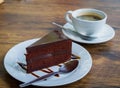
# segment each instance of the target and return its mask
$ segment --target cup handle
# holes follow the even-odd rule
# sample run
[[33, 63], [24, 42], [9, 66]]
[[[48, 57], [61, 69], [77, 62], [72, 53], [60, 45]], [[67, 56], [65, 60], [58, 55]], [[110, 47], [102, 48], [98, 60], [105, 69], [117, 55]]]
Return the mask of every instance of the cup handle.
[[[73, 11], [67, 11], [65, 15], [65, 20], [72, 25], [73, 25], [73, 23], [71, 19]], [[76, 32], [75, 28], [69, 30]]]
[[72, 25], [73, 25], [71, 18], [72, 14], [72, 11], [67, 11], [65, 15], [65, 20]]

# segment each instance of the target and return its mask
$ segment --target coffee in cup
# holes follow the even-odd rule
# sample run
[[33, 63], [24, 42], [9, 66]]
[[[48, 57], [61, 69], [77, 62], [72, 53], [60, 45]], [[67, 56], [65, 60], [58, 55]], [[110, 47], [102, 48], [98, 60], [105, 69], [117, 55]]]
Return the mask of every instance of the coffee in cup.
[[103, 19], [101, 17], [89, 14], [85, 14], [83, 15], [77, 16], [78, 19], [91, 21], [97, 21]]

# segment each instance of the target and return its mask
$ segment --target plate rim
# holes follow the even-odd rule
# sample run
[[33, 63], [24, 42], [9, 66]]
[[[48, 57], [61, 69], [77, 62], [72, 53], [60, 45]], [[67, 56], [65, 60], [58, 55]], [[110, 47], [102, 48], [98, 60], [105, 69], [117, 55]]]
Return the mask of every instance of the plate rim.
[[[92, 58], [90, 54], [85, 48], [80, 45], [79, 45], [76, 43], [72, 42], [72, 44], [76, 44], [76, 45], [81, 46], [79, 47], [86, 51], [86, 53], [89, 55], [90, 63], [91, 61], [90, 66], [88, 70], [84, 75], [82, 75], [84, 76], [79, 79], [72, 81], [68, 83], [59, 84], [53, 85], [37, 85], [34, 83], [31, 85], [38, 86], [49, 87], [60, 86], [72, 83], [77, 81], [81, 79], [86, 75], [88, 74], [91, 69], [92, 65]], [[6, 66], [6, 61], [5, 63], [8, 53], [9, 55], [9, 51], [10, 53], [12, 49], [15, 49], [13, 48], [19, 46], [19, 44], [23, 44], [24, 42], [33, 41], [38, 41], [36, 40], [41, 38], [34, 38], [36, 39], [32, 39], [21, 42], [15, 45], [11, 48], [9, 49], [4, 58], [4, 65], [5, 69], [9, 75], [16, 79], [16, 80], [24, 82], [18, 78], [14, 77], [10, 72], [9, 74], [9, 71]]]

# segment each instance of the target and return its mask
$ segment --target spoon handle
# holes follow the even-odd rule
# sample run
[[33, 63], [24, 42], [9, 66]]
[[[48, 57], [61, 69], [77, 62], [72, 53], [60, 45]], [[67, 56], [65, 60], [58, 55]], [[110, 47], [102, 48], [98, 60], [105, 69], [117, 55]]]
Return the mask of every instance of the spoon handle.
[[96, 37], [85, 35], [83, 35], [77, 32], [76, 31], [69, 28], [66, 28], [63, 26], [54, 22], [51, 23], [65, 30], [72, 30], [68, 32], [71, 32], [71, 34], [75, 33], [77, 35], [81, 37], [82, 39], [91, 41], [92, 40], [98, 38]]
[[51, 72], [53, 73], [48, 73], [48, 74], [40, 77], [29, 82], [18, 85], [22, 88], [23, 87], [24, 87], [28, 86], [35, 82], [42, 80], [49, 77], [58, 73], [59, 72]]

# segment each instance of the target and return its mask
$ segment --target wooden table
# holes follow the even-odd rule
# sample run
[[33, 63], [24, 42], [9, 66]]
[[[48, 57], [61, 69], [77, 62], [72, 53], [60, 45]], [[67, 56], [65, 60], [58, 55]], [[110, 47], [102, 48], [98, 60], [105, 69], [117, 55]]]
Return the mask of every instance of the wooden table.
[[[64, 16], [65, 12], [69, 10], [74, 10], [80, 8], [94, 8], [99, 9], [104, 11], [108, 14], [108, 18], [107, 23], [108, 24], [114, 28], [116, 33], [115, 37], [111, 40], [107, 42], [100, 44], [96, 44], [92, 45], [79, 43], [81, 45], [89, 51], [92, 57], [93, 63], [92, 69], [90, 71], [85, 77], [78, 81], [74, 83], [63, 86], [57, 87], [58, 88], [110, 88], [120, 88], [120, 41], [119, 37], [120, 33], [120, 0], [5, 0], [5, 2], [4, 3], [0, 5], [0, 88], [19, 88], [18, 84], [22, 83], [18, 81], [10, 76], [6, 71], [3, 65], [4, 56], [6, 55], [7, 51], [15, 45], [23, 41], [30, 39], [41, 37], [48, 33], [50, 30], [57, 29], [61, 29], [51, 24], [51, 22], [55, 22], [59, 23], [63, 25], [66, 23]], [[33, 86], [28, 86], [30, 87], [25, 87], [28, 88], [36, 88]], [[37, 88], [41, 88], [43, 87], [39, 87]]]

